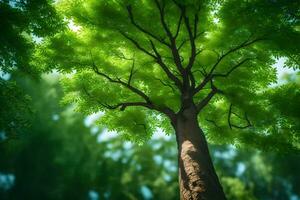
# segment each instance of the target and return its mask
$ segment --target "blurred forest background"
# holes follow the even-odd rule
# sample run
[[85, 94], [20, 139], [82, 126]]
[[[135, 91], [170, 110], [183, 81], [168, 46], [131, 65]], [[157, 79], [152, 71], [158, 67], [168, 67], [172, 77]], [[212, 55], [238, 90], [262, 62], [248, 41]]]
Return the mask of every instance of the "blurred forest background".
[[[58, 72], [45, 75], [42, 70], [30, 68], [30, 58], [35, 46], [44, 35], [53, 33], [61, 27], [58, 18], [50, 5], [51, 1], [5, 1], [0, 1], [0, 25], [1, 29], [0, 42], [0, 200], [61, 200], [65, 199], [96, 200], [108, 199], [123, 200], [147, 199], [164, 200], [174, 200], [179, 198], [177, 175], [177, 168], [176, 143], [173, 135], [165, 136], [160, 133], [155, 134], [151, 140], [142, 145], [128, 142], [123, 140], [94, 123], [95, 119], [101, 117], [101, 112], [91, 116], [85, 116], [75, 111], [73, 105], [63, 105], [59, 102], [63, 94], [59, 82], [60, 76]], [[238, 149], [232, 146], [220, 146], [211, 144], [210, 149], [217, 171], [229, 200], [300, 200], [300, 156], [291, 154], [264, 152], [252, 149]], [[300, 85], [299, 78], [295, 79], [295, 71], [284, 78], [285, 82], [297, 81]]]
[[[45, 75], [39, 80], [34, 80], [21, 73], [15, 73], [10, 75], [2, 76], [2, 81], [8, 81], [13, 85], [5, 90], [1, 90], [1, 114], [11, 115], [9, 119], [16, 118], [18, 123], [8, 137], [5, 132], [1, 130], [0, 149], [0, 199], [6, 200], [35, 199], [55, 200], [62, 199], [88, 199], [92, 200], [103, 199], [159, 199], [164, 200], [179, 199], [177, 176], [176, 143], [175, 138], [158, 133], [147, 143], [140, 145], [121, 140], [116, 134], [107, 132], [104, 127], [100, 129], [93, 121], [101, 116], [101, 113], [86, 117], [74, 111], [72, 106], [65, 106], [60, 103], [62, 91], [59, 85], [59, 73]], [[300, 199], [300, 176], [298, 172], [300, 168], [299, 156], [266, 152], [250, 149], [241, 150], [231, 146], [224, 146], [210, 145], [211, 151], [217, 170], [229, 200], [253, 200], [257, 199], [270, 200]], [[9, 102], [4, 103], [3, 92], [10, 89], [14, 89], [13, 95], [20, 95], [11, 97]]]

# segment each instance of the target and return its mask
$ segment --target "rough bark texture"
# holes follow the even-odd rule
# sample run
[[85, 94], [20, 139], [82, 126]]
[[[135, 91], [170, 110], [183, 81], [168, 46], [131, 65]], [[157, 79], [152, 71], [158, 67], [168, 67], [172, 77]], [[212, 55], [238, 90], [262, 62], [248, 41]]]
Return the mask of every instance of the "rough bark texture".
[[209, 152], [206, 140], [204, 135], [201, 129], [198, 124], [196, 110], [192, 108], [189, 109], [185, 110], [181, 113], [183, 114], [178, 115], [173, 125], [176, 131], [178, 150], [179, 174], [180, 194], [181, 200], [225, 200], [226, 198], [221, 185], [216, 174]]

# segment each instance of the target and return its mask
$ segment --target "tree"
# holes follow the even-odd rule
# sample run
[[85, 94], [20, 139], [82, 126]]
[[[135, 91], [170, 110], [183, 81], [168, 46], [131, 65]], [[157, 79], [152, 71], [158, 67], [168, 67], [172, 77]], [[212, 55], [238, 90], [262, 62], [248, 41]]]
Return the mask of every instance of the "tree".
[[[284, 57], [287, 67], [299, 68], [299, 46], [293, 44], [299, 43], [299, 4], [295, 0], [289, 1], [239, 1], [235, 0], [221, 1], [208, 0], [198, 1], [160, 0], [136, 1], [98, 1], [63, 0], [56, 6], [69, 22], [70, 30], [65, 30], [45, 40], [39, 51], [36, 52], [35, 64], [48, 69], [56, 69], [69, 74], [63, 82], [67, 94], [64, 99], [67, 102], [75, 102], [79, 110], [88, 114], [100, 111], [106, 111], [100, 122], [111, 130], [119, 132], [125, 138], [141, 142], [148, 139], [158, 126], [168, 134], [175, 130], [178, 149], [179, 177], [181, 199], [226, 199], [209, 154], [206, 138], [219, 143], [232, 143], [238, 146], [252, 145], [264, 149], [297, 151], [299, 147], [299, 116], [296, 103], [299, 96], [299, 88], [296, 84], [280, 87], [270, 87], [270, 84], [276, 82], [276, 69], [272, 66], [278, 58]], [[288, 100], [289, 104], [282, 104], [284, 99]], [[289, 98], [281, 95], [288, 94]]]

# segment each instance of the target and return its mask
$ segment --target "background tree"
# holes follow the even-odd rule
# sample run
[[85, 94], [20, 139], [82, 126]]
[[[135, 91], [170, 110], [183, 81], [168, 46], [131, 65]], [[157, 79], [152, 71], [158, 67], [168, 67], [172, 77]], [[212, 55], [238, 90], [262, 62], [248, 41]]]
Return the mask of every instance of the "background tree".
[[4, 0], [0, 2], [0, 24], [1, 28], [0, 43], [0, 90], [1, 94], [0, 101], [1, 105], [0, 110], [0, 128], [2, 137], [17, 137], [23, 127], [27, 127], [30, 123], [30, 119], [26, 116], [32, 114], [29, 107], [30, 97], [23, 92], [15, 82], [10, 80], [10, 76], [16, 71], [22, 72], [26, 75], [36, 78], [42, 72], [41, 68], [30, 64], [35, 45], [47, 35], [52, 35], [57, 31], [62, 28], [63, 23], [53, 7], [52, 1], [44, 0], [41, 1], [33, 0], [26, 1], [22, 0], [18, 1], [14, 0]]
[[[12, 77], [26, 94], [31, 95], [30, 107], [35, 112], [31, 116], [32, 125], [23, 130], [18, 138], [1, 140], [0, 147], [0, 198], [5, 200], [12, 199], [44, 199], [48, 200], [67, 199], [91, 199], [94, 194], [100, 199], [178, 199], [176, 178], [175, 155], [176, 150], [172, 141], [163, 141], [159, 138], [147, 145], [141, 146], [123, 141], [118, 138], [108, 137], [102, 129], [95, 129], [96, 127], [87, 127], [88, 123], [84, 123], [85, 119], [83, 115], [74, 112], [72, 106], [64, 106], [58, 105], [62, 95], [57, 79], [52, 76], [47, 76], [37, 82], [21, 76], [16, 79]], [[3, 181], [3, 177], [14, 177], [11, 183]], [[157, 154], [162, 156], [154, 163]], [[165, 163], [169, 163], [168, 167], [164, 167]]]
[[[72, 199], [153, 199], [170, 200], [179, 199], [177, 183], [176, 145], [173, 141], [174, 135], [170, 136], [166, 139], [156, 136], [142, 145], [126, 142], [115, 135], [110, 134], [93, 122], [93, 117], [85, 118], [80, 113], [73, 111], [73, 105], [63, 106], [58, 104], [63, 94], [57, 82], [57, 75], [45, 76], [38, 82], [31, 80], [21, 75], [16, 78], [16, 74], [11, 77], [11, 81], [15, 81], [22, 91], [32, 97], [29, 106], [33, 112], [31, 116], [24, 115], [23, 119], [31, 118], [31, 125], [26, 128], [22, 127], [22, 132], [17, 138], [1, 139], [0, 146], [0, 199]], [[259, 152], [249, 148], [245, 150], [237, 149], [231, 146], [217, 145], [210, 146], [213, 160], [217, 171], [221, 176], [221, 181], [226, 195], [230, 200], [285, 199], [296, 199], [300, 198], [299, 183], [299, 173], [296, 173], [299, 165], [299, 156], [266, 152]], [[296, 81], [292, 76], [288, 77], [289, 83]]]
[[[269, 88], [270, 84], [276, 82], [276, 71], [272, 66], [278, 57], [285, 57], [287, 66], [299, 68], [299, 47], [292, 44], [299, 43], [299, 6], [296, 1], [178, 1], [174, 0], [132, 1], [66, 1], [59, 2], [58, 8], [69, 20], [78, 25], [75, 31], [64, 31], [46, 40], [40, 50], [36, 54], [38, 60], [36, 64], [69, 73], [64, 83], [67, 94], [64, 101], [77, 103], [79, 109], [87, 114], [105, 110], [105, 116], [101, 118], [102, 124], [128, 138], [138, 141], [145, 141], [159, 127], [169, 134], [172, 128], [175, 129], [178, 148], [180, 190], [182, 199], [226, 199], [220, 184], [209, 155], [204, 130], [211, 141], [236, 144], [240, 146], [251, 145], [261, 148], [295, 151], [299, 146], [299, 114], [296, 102], [299, 97], [299, 90], [296, 84], [277, 88]], [[289, 105], [278, 103], [285, 99], [290, 101]], [[282, 95], [289, 93], [289, 98]]]

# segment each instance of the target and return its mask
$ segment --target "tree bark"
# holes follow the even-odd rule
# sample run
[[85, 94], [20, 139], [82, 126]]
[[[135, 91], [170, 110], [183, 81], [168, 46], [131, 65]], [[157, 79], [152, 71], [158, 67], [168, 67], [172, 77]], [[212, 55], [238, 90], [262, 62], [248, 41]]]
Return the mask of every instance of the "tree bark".
[[197, 117], [197, 113], [195, 108], [191, 107], [191, 108], [184, 110], [181, 114], [177, 115], [176, 119], [172, 123], [173, 126], [176, 132], [176, 136], [178, 147], [178, 156], [179, 174], [180, 196], [181, 200], [226, 200], [226, 198], [221, 185], [215, 171], [209, 152], [207, 143], [203, 132], [199, 126]]

